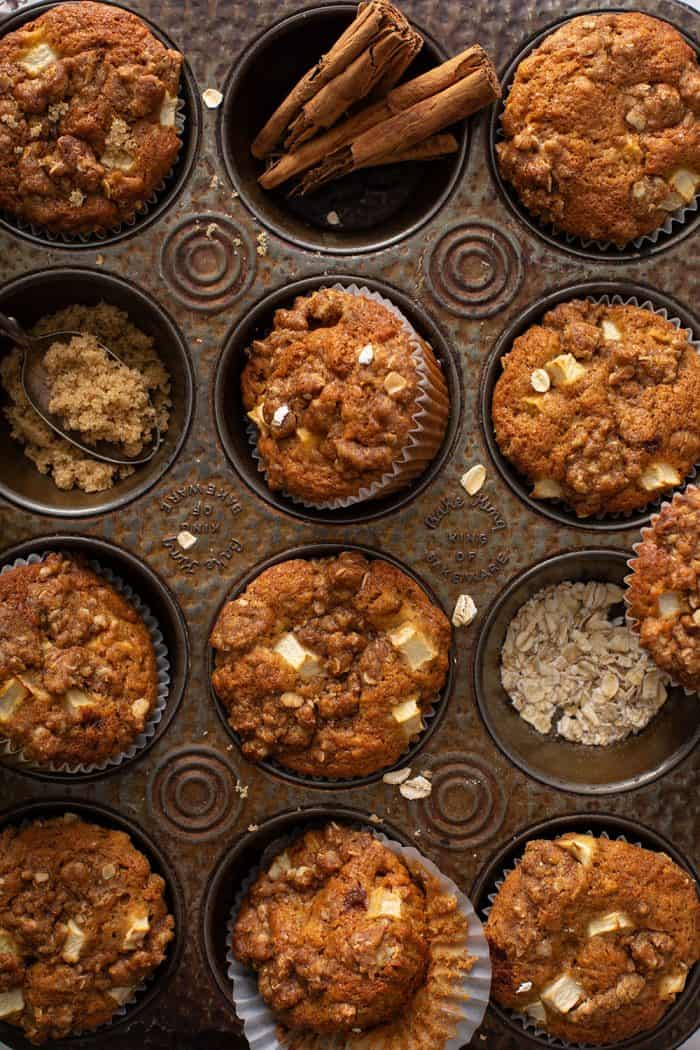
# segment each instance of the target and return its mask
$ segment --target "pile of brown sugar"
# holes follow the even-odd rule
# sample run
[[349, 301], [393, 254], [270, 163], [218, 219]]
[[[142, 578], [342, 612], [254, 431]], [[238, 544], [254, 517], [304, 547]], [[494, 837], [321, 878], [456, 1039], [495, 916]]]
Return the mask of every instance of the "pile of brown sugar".
[[[44, 357], [44, 365], [51, 384], [50, 410], [62, 418], [67, 428], [78, 431], [89, 444], [103, 439], [119, 444], [126, 456], [137, 455], [150, 442], [155, 423], [162, 434], [167, 430], [171, 405], [169, 376], [157, 354], [151, 338], [133, 325], [125, 312], [111, 305], [101, 303], [96, 306], [71, 306], [39, 321], [32, 331], [35, 336], [62, 331], [81, 332], [80, 336], [51, 343]], [[21, 351], [15, 348], [0, 364], [0, 380], [10, 399], [4, 410], [14, 438], [25, 446], [25, 453], [43, 474], [50, 474], [60, 490], [78, 488], [88, 493], [103, 491], [134, 472], [135, 468], [114, 466], [89, 457], [53, 432], [37, 415], [25, 395], [20, 381]], [[98, 341], [112, 349], [123, 363], [112, 360], [98, 347]]]

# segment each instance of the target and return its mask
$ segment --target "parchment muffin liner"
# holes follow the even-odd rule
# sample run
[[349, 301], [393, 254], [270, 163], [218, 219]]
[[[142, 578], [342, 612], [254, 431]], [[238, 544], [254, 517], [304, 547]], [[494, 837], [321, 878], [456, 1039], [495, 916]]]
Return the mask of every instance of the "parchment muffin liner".
[[[531, 221], [547, 235], [563, 241], [568, 246], [574, 248], [578, 247], [588, 250], [593, 249], [602, 253], [613, 252], [629, 252], [631, 248], [640, 251], [646, 243], [656, 245], [661, 235], [671, 236], [674, 231], [674, 227], [683, 225], [700, 208], [700, 192], [692, 200], [668, 214], [664, 222], [651, 231], [638, 237], [621, 247], [611, 241], [603, 241], [584, 238], [561, 229], [554, 223], [546, 222], [540, 219], [525, 205], [513, 184], [500, 175], [500, 166], [499, 174], [503, 182], [507, 184], [514, 200]], [[496, 143], [506, 141], [502, 123], [505, 108], [514, 80], [515, 74], [521, 62], [537, 49], [533, 48], [520, 56], [507, 92], [502, 99], [495, 135]], [[571, 19], [564, 19], [559, 25], [552, 28], [553, 33]], [[494, 149], [495, 161], [499, 165], [497, 154]], [[538, 47], [544, 42], [544, 37]]]
[[[640, 625], [639, 620], [632, 616], [630, 609], [629, 589], [632, 578], [635, 572], [641, 545], [648, 538], [653, 538], [653, 530], [662, 512], [675, 504], [685, 502], [688, 488], [697, 488], [691, 485], [680, 491], [673, 493], [672, 497], [662, 502], [657, 511], [652, 517], [648, 526], [643, 527], [640, 531], [641, 539], [632, 546], [634, 557], [627, 560], [626, 564], [631, 573], [622, 580], [625, 586], [624, 601], [626, 608], [626, 622], [639, 638], [640, 632]], [[686, 696], [694, 696], [698, 694], [699, 690], [690, 689], [674, 678], [665, 669], [660, 668], [668, 677], [672, 687], [682, 689]], [[649, 650], [645, 649], [653, 660], [655, 655]]]
[[[527, 1015], [501, 1006], [500, 1008], [527, 1033], [546, 1041], [548, 1045], [563, 1050], [592, 1050], [601, 1046], [597, 1043], [591, 1043], [571, 1042], [560, 1037], [552, 1035], [545, 1030], [539, 1027], [533, 1019]], [[506, 879], [518, 866], [522, 858], [522, 853], [513, 863], [512, 867], [504, 868], [501, 874], [494, 882], [495, 889], [486, 896], [490, 904], [481, 910], [488, 920], [494, 902]], [[605, 829], [597, 833], [590, 828], [583, 833], [595, 838], [602, 838], [629, 843], [629, 839], [623, 834], [619, 833], [612, 836]], [[554, 836], [540, 835], [535, 838], [547, 838], [553, 841], [567, 832], [561, 831]], [[640, 841], [631, 843], [641, 848], [649, 848], [643, 846]]]
[[[450, 402], [444, 375], [432, 353], [426, 355], [424, 342], [399, 309], [389, 300], [377, 292], [355, 284], [345, 285], [336, 283], [328, 286], [331, 290], [371, 299], [387, 308], [400, 322], [411, 343], [413, 360], [418, 374], [418, 393], [415, 400], [416, 408], [407, 443], [389, 471], [370, 485], [361, 487], [357, 494], [315, 503], [306, 501], [283, 490], [284, 495], [296, 504], [312, 509], [336, 510], [389, 495], [405, 487], [424, 473], [437, 454], [443, 441], [450, 408]], [[247, 422], [246, 431], [257, 467], [269, 485], [266, 468], [258, 449], [258, 428], [251, 422]]]
[[[669, 315], [669, 311], [664, 307], [656, 306], [649, 298], [641, 301], [635, 296], [623, 297], [618, 294], [610, 295], [606, 294], [602, 296], [586, 296], [584, 300], [595, 305], [616, 306], [633, 306], [648, 310], [668, 321], [679, 331], [687, 335], [689, 342], [696, 352], [700, 355], [700, 338], [677, 317]], [[608, 512], [600, 512], [587, 518], [581, 518], [580, 522], [591, 521], [624, 521], [641, 514], [658, 511], [665, 496], [661, 496], [640, 507], [628, 511]], [[573, 510], [566, 501], [549, 499], [538, 501], [545, 505], [551, 505], [570, 512]], [[694, 465], [681, 483], [683, 488], [695, 479], [697, 474], [697, 466]]]
[[[436, 947], [444, 956], [447, 968], [456, 954], [463, 952], [474, 959], [471, 968], [457, 980], [453, 974], [439, 997], [441, 1006], [433, 1021], [448, 1026], [440, 1031], [445, 1041], [436, 1044], [434, 1030], [428, 1043], [422, 1041], [420, 1032], [410, 1031], [414, 1039], [405, 1039], [405, 1033], [381, 1036], [381, 1043], [377, 1038], [378, 1028], [362, 1033], [344, 1033], [333, 1036], [299, 1033], [291, 1033], [282, 1043], [278, 1037], [278, 1023], [259, 993], [256, 974], [236, 960], [232, 951], [233, 928], [244, 899], [256, 878], [271, 862], [275, 856], [299, 838], [299, 832], [285, 835], [269, 845], [262, 854], [259, 863], [245, 879], [234, 901], [226, 928], [228, 975], [233, 985], [232, 996], [237, 1015], [242, 1022], [250, 1050], [458, 1050], [469, 1042], [482, 1021], [488, 1007], [491, 981], [490, 953], [481, 922], [466, 895], [429, 860], [412, 847], [407, 847], [366, 826], [349, 824], [352, 829], [367, 831], [406, 863], [409, 870], [425, 872], [439, 883], [441, 893], [456, 897], [459, 912], [467, 919], [467, 936], [458, 944], [441, 944]], [[432, 1019], [425, 1017], [425, 1023], [429, 1025]]]
[[[141, 617], [149, 633], [156, 661], [157, 689], [155, 703], [142, 732], [138, 734], [128, 749], [99, 763], [88, 764], [82, 763], [72, 766], [67, 763], [41, 763], [26, 756], [21, 748], [13, 746], [10, 740], [0, 736], [0, 756], [7, 756], [24, 765], [42, 771], [65, 774], [89, 774], [105, 771], [133, 758], [144, 749], [153, 736], [166, 708], [170, 689], [170, 661], [162, 632], [150, 609], [137, 593], [117, 575], [92, 558], [88, 563], [89, 568], [101, 577], [121, 595]], [[26, 559], [20, 557], [0, 568], [0, 575], [18, 567], [41, 563], [51, 551], [45, 551], [39, 554], [33, 552]]]
[[147, 216], [150, 210], [159, 203], [163, 195], [168, 189], [173, 179], [176, 167], [181, 155], [183, 146], [182, 136], [186, 122], [185, 108], [186, 104], [184, 98], [177, 96], [175, 112], [175, 127], [180, 137], [177, 154], [170, 170], [155, 188], [147, 200], [137, 206], [132, 217], [117, 224], [102, 232], [84, 233], [69, 233], [53, 232], [29, 222], [6, 211], [0, 212], [4, 221], [26, 234], [55, 244], [69, 246], [99, 244], [132, 229]]

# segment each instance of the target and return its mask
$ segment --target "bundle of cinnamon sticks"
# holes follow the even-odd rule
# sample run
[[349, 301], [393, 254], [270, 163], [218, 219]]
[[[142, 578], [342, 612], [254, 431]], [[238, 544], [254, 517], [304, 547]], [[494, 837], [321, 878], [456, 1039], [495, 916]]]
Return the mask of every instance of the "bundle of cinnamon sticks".
[[421, 47], [423, 40], [394, 5], [385, 0], [366, 0], [359, 5], [356, 18], [327, 54], [298, 82], [255, 139], [251, 150], [257, 158], [269, 158], [270, 164], [258, 181], [268, 190], [299, 176], [292, 192], [303, 195], [355, 170], [404, 161], [436, 159], [458, 150], [458, 143], [452, 134], [440, 132], [500, 97], [500, 87], [495, 69], [483, 49], [477, 43], [450, 60], [399, 86], [395, 86]]

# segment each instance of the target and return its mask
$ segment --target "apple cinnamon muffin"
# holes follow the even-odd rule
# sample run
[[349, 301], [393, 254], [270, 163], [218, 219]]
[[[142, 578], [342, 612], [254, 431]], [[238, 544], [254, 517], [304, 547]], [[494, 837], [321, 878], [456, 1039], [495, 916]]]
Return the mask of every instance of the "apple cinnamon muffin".
[[613, 1044], [655, 1027], [684, 987], [691, 967], [700, 959], [700, 901], [694, 880], [665, 854], [620, 841], [568, 832], [555, 840], [530, 840], [517, 867], [508, 873], [494, 901], [485, 930], [490, 945], [493, 973], [492, 994], [500, 1005], [523, 1014], [542, 1029], [569, 1042], [602, 1045]]
[[4, 738], [30, 762], [93, 766], [125, 752], [144, 729], [157, 700], [156, 659], [151, 636], [139, 613], [103, 578], [95, 573], [80, 559], [53, 552], [41, 562], [18, 566], [0, 574], [0, 737]]
[[372, 1027], [390, 1020], [406, 1007], [425, 978], [430, 954], [425, 889], [402, 860], [369, 833], [331, 824], [322, 829], [308, 831], [275, 858], [270, 866], [255, 880], [238, 913], [232, 933], [232, 950], [236, 959], [257, 971], [260, 995], [286, 1028], [331, 1034]]
[[693, 201], [700, 186], [700, 71], [695, 51], [670, 24], [640, 12], [633, 11], [579, 16], [567, 21], [519, 64], [502, 116], [503, 141], [496, 145], [499, 169], [527, 209], [540, 220], [585, 240], [612, 242], [620, 248], [663, 225], [670, 214]]
[[72, 813], [57, 818], [35, 820], [22, 828], [8, 827], [0, 834], [0, 1019], [21, 1029], [28, 1040], [36, 1045], [100, 1027], [135, 996], [140, 985], [156, 972], [173, 937], [174, 922], [164, 898], [164, 880], [152, 871], [148, 859], [135, 848], [127, 834], [83, 821]]
[[60, 234], [102, 233], [130, 219], [145, 205], [173, 166], [181, 144], [175, 121], [182, 57], [159, 42], [139, 17], [117, 6], [84, 1], [56, 5], [0, 40], [0, 207], [13, 216]]
[[337, 506], [385, 495], [404, 487], [423, 473], [442, 445], [450, 409], [446, 381], [430, 346], [410, 331], [400, 317], [381, 302], [362, 294], [324, 288], [295, 300], [291, 309], [276, 310], [272, 332], [252, 344], [241, 379], [242, 401], [257, 432], [257, 450], [269, 487], [313, 506]]
[[262, 572], [240, 596], [223, 607], [210, 638], [215, 651], [214, 689], [227, 710], [230, 725], [241, 736], [243, 753], [252, 760], [270, 759], [299, 774], [324, 777], [359, 777], [395, 763], [424, 728], [424, 718], [446, 681], [451, 633], [447, 618], [412, 578], [382, 559], [369, 560], [358, 552], [343, 552], [335, 557], [286, 560]]
[[580, 517], [637, 511], [680, 485], [700, 457], [700, 358], [687, 333], [652, 310], [642, 307], [575, 300], [558, 305], [516, 339], [509, 353], [502, 358], [503, 372], [495, 386], [492, 402], [492, 420], [496, 439], [504, 456], [533, 486], [531, 495], [537, 499], [563, 501]]
[[651, 526], [643, 531], [641, 543], [635, 547], [636, 556], [630, 563], [632, 573], [628, 580], [627, 599], [631, 624], [639, 634], [640, 642], [660, 668], [668, 673], [673, 680], [693, 691], [700, 690], [700, 588], [698, 551], [700, 547], [700, 489], [690, 485], [683, 493], [678, 495], [653, 518]]

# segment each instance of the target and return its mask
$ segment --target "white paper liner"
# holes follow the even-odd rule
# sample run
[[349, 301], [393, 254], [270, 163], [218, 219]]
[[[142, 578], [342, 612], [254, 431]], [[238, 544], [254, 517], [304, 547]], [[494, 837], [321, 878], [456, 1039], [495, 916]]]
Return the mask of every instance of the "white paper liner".
[[[158, 203], [163, 193], [167, 189], [180, 156], [183, 144], [181, 139], [172, 168], [164, 178], [154, 189], [150, 197], [144, 202], [136, 207], [133, 216], [102, 232], [82, 233], [53, 232], [29, 222], [21, 217], [5, 211], [1, 211], [2, 218], [10, 225], [31, 236], [61, 245], [97, 245], [120, 234], [125, 230], [130, 230]], [[175, 127], [179, 136], [183, 134], [186, 122], [185, 111], [185, 100], [178, 95], [175, 112]]]
[[[449, 1008], [455, 1023], [454, 1034], [441, 1045], [435, 1045], [430, 1050], [459, 1050], [469, 1042], [484, 1018], [489, 1001], [491, 982], [491, 966], [489, 949], [481, 923], [471, 903], [458, 887], [429, 860], [412, 847], [407, 847], [364, 825], [361, 830], [367, 830], [412, 868], [417, 866], [437, 880], [443, 892], [456, 898], [459, 909], [469, 924], [464, 951], [475, 959], [470, 971], [463, 975], [451, 998]], [[228, 974], [233, 984], [232, 996], [237, 1015], [242, 1022], [250, 1050], [289, 1050], [277, 1037], [278, 1023], [259, 993], [256, 974], [235, 959], [231, 948], [233, 928], [243, 900], [256, 878], [275, 856], [299, 837], [298, 832], [276, 840], [263, 852], [259, 863], [243, 882], [234, 902], [226, 929]], [[344, 1033], [333, 1037], [309, 1035], [307, 1050], [382, 1050], [371, 1029], [365, 1034]], [[295, 1033], [294, 1049], [300, 1050], [299, 1033]]]
[[[89, 764], [82, 763], [74, 766], [64, 763], [40, 763], [25, 756], [21, 748], [15, 748], [9, 740], [0, 736], [0, 755], [10, 756], [21, 763], [37, 769], [55, 773], [88, 774], [104, 771], [134, 757], [142, 750], [153, 736], [166, 708], [170, 689], [170, 663], [163, 636], [156, 619], [144, 601], [118, 576], [92, 558], [88, 563], [90, 569], [102, 577], [132, 606], [142, 619], [150, 635], [156, 661], [157, 689], [155, 704], [143, 729], [128, 749], [99, 763]], [[40, 554], [30, 554], [26, 559], [18, 558], [0, 568], [0, 575], [17, 567], [40, 563], [51, 551], [45, 551]]]
[[[700, 355], [700, 338], [677, 317], [670, 315], [665, 307], [656, 306], [649, 298], [640, 302], [636, 296], [626, 297], [615, 294], [611, 296], [607, 294], [599, 297], [586, 295], [585, 300], [595, 305], [618, 306], [633, 306], [648, 310], [662, 317], [687, 336], [689, 342], [696, 352]], [[600, 512], [588, 518], [577, 519], [582, 522], [624, 521], [640, 514], [650, 512], [659, 507], [662, 497], [658, 497], [645, 505], [629, 511], [608, 512]], [[548, 499], [539, 501], [544, 505], [551, 505], [571, 513], [573, 509], [563, 500]], [[697, 471], [695, 464], [684, 479], [682, 483], [683, 488], [696, 477]]]
[[[639, 555], [639, 550], [643, 541], [648, 538], [653, 538], [653, 530], [660, 515], [664, 510], [671, 507], [674, 502], [681, 501], [685, 498], [686, 488], [684, 490], [673, 493], [671, 499], [663, 501], [660, 505], [658, 510], [652, 517], [648, 526], [643, 527], [640, 532], [641, 538], [632, 548], [635, 556], [627, 560], [626, 564], [631, 573], [622, 580], [625, 586], [624, 599], [626, 610], [626, 622], [639, 637], [640, 631], [639, 621], [631, 615], [629, 599], [629, 587], [635, 571], [635, 565]], [[696, 696], [700, 689], [691, 689], [672, 677], [667, 670], [660, 668], [668, 677], [672, 687], [683, 689], [686, 696]], [[655, 656], [651, 650], [645, 649], [653, 660]]]
[[[534, 1019], [523, 1013], [501, 1006], [500, 1008], [514, 1021], [520, 1025], [526, 1032], [546, 1041], [550, 1046], [567, 1050], [586, 1050], [586, 1048], [600, 1048], [600, 1043], [573, 1043], [551, 1034], [538, 1026]], [[513, 861], [513, 867], [503, 869], [501, 876], [494, 881], [495, 890], [487, 895], [490, 905], [482, 909], [487, 918], [489, 917], [493, 904], [506, 879], [517, 867], [522, 858], [522, 854]], [[612, 836], [605, 830], [597, 832], [590, 829], [583, 833], [595, 838], [613, 839], [617, 841], [630, 842], [622, 832]], [[543, 838], [553, 841], [568, 832], [557, 830], [556, 834], [550, 835], [543, 833], [532, 837], [528, 842]], [[638, 841], [631, 844], [642, 848], [646, 848]]]
[[[419, 378], [418, 386], [420, 391], [416, 398], [416, 409], [407, 443], [389, 471], [370, 485], [361, 487], [357, 494], [326, 501], [311, 503], [289, 493], [282, 489], [283, 494], [295, 503], [308, 508], [334, 510], [344, 508], [389, 494], [408, 485], [425, 471], [439, 449], [439, 443], [430, 457], [417, 455], [412, 469], [407, 469], [417, 448], [425, 438], [425, 434], [437, 427], [436, 411], [428, 406], [436, 399], [447, 396], [435, 386], [430, 375], [421, 338], [399, 309], [390, 301], [377, 292], [356, 284], [344, 285], [336, 283], [328, 286], [331, 290], [371, 299], [381, 304], [398, 318], [412, 345], [412, 356]], [[259, 472], [267, 479], [266, 469], [258, 450], [258, 428], [251, 422], [246, 422], [246, 431]]]
[[[592, 248], [603, 253], [613, 250], [620, 253], [629, 252], [631, 247], [639, 251], [647, 241], [655, 245], [662, 233], [671, 236], [674, 226], [683, 225], [691, 214], [698, 211], [700, 204], [700, 192], [688, 203], [668, 214], [664, 222], [653, 230], [637, 238], [621, 247], [610, 241], [599, 241], [572, 234], [559, 228], [555, 224], [541, 219], [524, 204], [514, 185], [501, 176], [508, 185], [515, 201], [528, 217], [547, 234], [563, 241], [569, 246], [579, 246], [588, 251]], [[496, 132], [496, 141], [506, 141], [502, 126], [502, 121], [506, 103], [513, 85], [512, 81], [507, 94], [502, 99]], [[534, 49], [522, 56], [521, 60], [534, 53]]]

